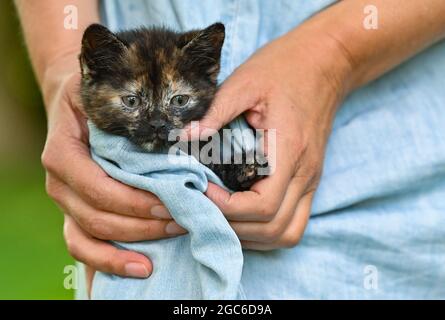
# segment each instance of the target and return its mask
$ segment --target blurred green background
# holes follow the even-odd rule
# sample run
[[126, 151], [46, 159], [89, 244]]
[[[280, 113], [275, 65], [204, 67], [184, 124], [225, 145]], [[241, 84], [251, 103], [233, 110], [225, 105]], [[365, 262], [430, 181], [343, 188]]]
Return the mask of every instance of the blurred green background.
[[65, 289], [63, 285], [64, 273], [64, 266], [74, 263], [66, 251], [62, 234], [63, 220], [62, 215], [56, 206], [46, 195], [44, 187], [44, 171], [40, 163], [40, 154], [44, 144], [46, 123], [42, 100], [27, 55], [14, 6], [11, 0], [1, 1], [0, 2], [0, 171], [0, 299], [71, 299], [74, 291]]

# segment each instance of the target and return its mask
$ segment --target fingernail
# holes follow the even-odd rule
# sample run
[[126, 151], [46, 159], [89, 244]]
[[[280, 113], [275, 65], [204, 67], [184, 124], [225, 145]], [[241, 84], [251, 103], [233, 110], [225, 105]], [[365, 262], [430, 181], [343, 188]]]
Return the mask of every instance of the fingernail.
[[186, 233], [187, 231], [176, 223], [176, 222], [173, 221], [168, 223], [165, 230], [167, 234], [175, 235], [180, 234]]
[[150, 274], [148, 270], [144, 264], [140, 263], [130, 262], [132, 263], [127, 263], [125, 266], [125, 271], [127, 276], [131, 277], [142, 278], [147, 278]]
[[151, 208], [151, 214], [156, 217], [164, 219], [170, 219], [172, 218], [169, 212], [165, 206], [160, 205], [156, 205]]

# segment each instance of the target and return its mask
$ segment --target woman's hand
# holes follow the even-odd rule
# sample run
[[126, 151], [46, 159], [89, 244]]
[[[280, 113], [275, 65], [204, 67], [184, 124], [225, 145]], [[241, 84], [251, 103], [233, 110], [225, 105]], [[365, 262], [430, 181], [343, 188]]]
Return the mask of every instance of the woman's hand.
[[[258, 129], [276, 129], [276, 139], [275, 143], [276, 159], [271, 164], [274, 169], [272, 175], [256, 183], [249, 191], [230, 194], [214, 184], [209, 185], [206, 195], [214, 201], [226, 216], [242, 242], [244, 248], [263, 250], [295, 246], [301, 238], [310, 214], [312, 200], [321, 174], [325, 148], [336, 109], [345, 92], [344, 84], [350, 66], [333, 39], [315, 39], [298, 34], [289, 33], [261, 49], [235, 71], [222, 85], [207, 116], [199, 124], [199, 131], [205, 135], [206, 128], [217, 129], [244, 111], [249, 124]], [[273, 147], [268, 145], [269, 163], [275, 157], [270, 157]]]
[[[55, 200], [65, 213], [64, 234], [69, 252], [78, 260], [98, 270], [123, 276], [148, 277], [153, 269], [150, 261], [144, 256], [131, 251], [119, 250], [104, 240], [135, 241], [169, 237], [183, 233], [183, 229], [174, 223], [166, 209], [155, 196], [147, 192], [129, 187], [110, 178], [90, 157], [88, 145], [88, 131], [78, 96], [80, 76], [80, 69], [78, 59], [83, 32], [90, 24], [100, 22], [98, 1], [84, 0], [57, 0], [33, 1], [15, 0], [20, 17], [25, 37], [36, 76], [42, 90], [48, 119], [48, 133], [42, 161], [47, 173], [47, 192]], [[64, 27], [65, 9], [68, 5], [76, 7], [81, 14], [74, 29]], [[93, 272], [89, 269], [89, 282]]]
[[167, 210], [153, 194], [127, 186], [111, 178], [91, 159], [88, 144], [88, 134], [85, 117], [80, 106], [78, 94], [80, 77], [76, 56], [69, 56], [54, 64], [46, 71], [42, 88], [48, 112], [48, 135], [42, 158], [43, 165], [47, 171], [46, 185], [48, 194], [55, 200], [65, 213], [64, 235], [69, 252], [76, 259], [98, 270], [123, 276], [138, 277], [148, 277], [153, 269], [150, 261], [143, 255], [129, 251], [117, 249], [103, 240], [131, 241], [148, 240], [174, 236], [185, 232], [171, 218]]
[[371, 81], [433, 43], [445, 38], [445, 2], [441, 0], [420, 0], [412, 1], [402, 8], [397, 0], [375, 0], [372, 5], [378, 12], [378, 24], [375, 29], [364, 28], [364, 21], [367, 17], [364, 11], [368, 4], [366, 0], [346, 0], [337, 3], [316, 14], [294, 30], [267, 45], [256, 53], [230, 76], [222, 86], [207, 117], [200, 122], [200, 131], [207, 128], [218, 129], [244, 111], [248, 121], [254, 128], [277, 129], [275, 173], [254, 185], [250, 191], [230, 194], [214, 185], [210, 185], [207, 194], [227, 216], [246, 249], [269, 249], [292, 246], [298, 243], [302, 235], [309, 216], [313, 197], [321, 173], [325, 148], [336, 109], [343, 97], [353, 90]]

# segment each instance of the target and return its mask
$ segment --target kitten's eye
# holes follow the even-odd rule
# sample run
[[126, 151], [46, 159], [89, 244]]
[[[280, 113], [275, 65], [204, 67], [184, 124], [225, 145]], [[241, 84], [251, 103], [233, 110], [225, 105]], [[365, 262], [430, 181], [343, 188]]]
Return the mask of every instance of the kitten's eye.
[[170, 102], [173, 106], [181, 107], [187, 104], [189, 100], [189, 96], [187, 95], [177, 95], [173, 97]]
[[122, 97], [122, 101], [124, 104], [126, 106], [130, 108], [134, 108], [139, 106], [141, 103], [141, 98], [137, 96], [133, 95], [128, 95], [130, 96], [126, 96]]

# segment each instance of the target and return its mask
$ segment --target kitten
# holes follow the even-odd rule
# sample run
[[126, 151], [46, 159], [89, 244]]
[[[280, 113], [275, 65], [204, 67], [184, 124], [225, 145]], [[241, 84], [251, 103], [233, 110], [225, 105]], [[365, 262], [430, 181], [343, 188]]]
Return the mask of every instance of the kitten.
[[[221, 51], [225, 35], [224, 24], [216, 23], [206, 28], [183, 33], [174, 32], [164, 28], [143, 28], [121, 32], [113, 33], [100, 24], [93, 24], [86, 29], [83, 36], [81, 53], [79, 57], [82, 75], [81, 86], [81, 96], [84, 108], [89, 118], [99, 128], [109, 133], [124, 136], [148, 152], [159, 152], [176, 141], [169, 142], [167, 138], [170, 131], [183, 128], [188, 122], [201, 120], [208, 110], [217, 89], [217, 77], [219, 72]], [[208, 164], [207, 166], [219, 176], [227, 187], [235, 191], [247, 190], [264, 176], [258, 175], [258, 169], [266, 166], [256, 161], [252, 164]]]

